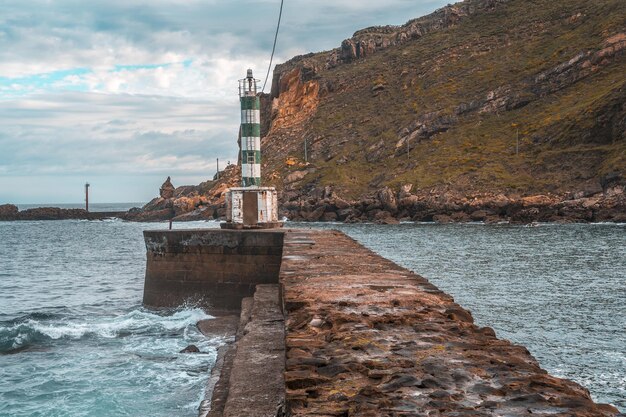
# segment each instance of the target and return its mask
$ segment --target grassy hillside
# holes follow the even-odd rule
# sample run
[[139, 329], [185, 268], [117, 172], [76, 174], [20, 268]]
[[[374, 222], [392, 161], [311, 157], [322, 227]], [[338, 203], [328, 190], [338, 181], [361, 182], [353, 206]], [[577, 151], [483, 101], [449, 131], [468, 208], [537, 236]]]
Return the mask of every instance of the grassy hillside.
[[[337, 65], [328, 65], [332, 51], [300, 57], [276, 69], [272, 126], [263, 142], [265, 173], [273, 185], [303, 193], [329, 186], [348, 198], [357, 198], [387, 185], [395, 189], [409, 182], [418, 190], [444, 186], [466, 193], [487, 191], [524, 194], [575, 191], [598, 184], [602, 176], [612, 172], [626, 173], [626, 2], [622, 0], [511, 0], [498, 3], [493, 9], [463, 17], [444, 27]], [[283, 181], [290, 173], [305, 171], [302, 179], [287, 185]], [[376, 28], [358, 36], [382, 39]], [[303, 162], [305, 139], [309, 165]], [[484, 3], [488, 0], [472, 0], [463, 4]]]

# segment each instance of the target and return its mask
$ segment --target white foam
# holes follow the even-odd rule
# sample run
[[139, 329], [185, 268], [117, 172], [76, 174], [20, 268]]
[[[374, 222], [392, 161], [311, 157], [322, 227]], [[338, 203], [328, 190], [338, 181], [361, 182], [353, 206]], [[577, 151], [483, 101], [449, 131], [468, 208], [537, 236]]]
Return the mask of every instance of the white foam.
[[[113, 317], [106, 317], [97, 321], [87, 321], [75, 322], [66, 320], [57, 322], [45, 323], [31, 319], [24, 323], [17, 324], [5, 330], [22, 330], [31, 329], [54, 340], [64, 338], [79, 339], [87, 335], [94, 335], [104, 338], [114, 338], [124, 332], [133, 332], [155, 328], [170, 331], [183, 330], [201, 320], [213, 318], [198, 308], [179, 311], [169, 316], [163, 316], [146, 311], [134, 310], [124, 315]], [[20, 332], [15, 338], [14, 344], [21, 345], [28, 337], [28, 332]]]

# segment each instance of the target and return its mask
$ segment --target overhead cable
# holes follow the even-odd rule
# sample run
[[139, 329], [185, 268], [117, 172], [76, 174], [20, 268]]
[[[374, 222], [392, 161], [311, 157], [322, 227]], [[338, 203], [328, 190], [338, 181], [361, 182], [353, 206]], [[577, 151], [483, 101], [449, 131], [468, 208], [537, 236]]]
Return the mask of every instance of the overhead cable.
[[262, 91], [263, 93], [265, 88], [269, 77], [269, 75], [271, 71], [273, 59], [276, 47], [278, 34], [279, 32], [283, 10], [284, 0], [281, 0], [280, 8], [277, 26], [275, 34], [273, 46], [269, 64], [268, 69], [264, 83], [263, 84]]

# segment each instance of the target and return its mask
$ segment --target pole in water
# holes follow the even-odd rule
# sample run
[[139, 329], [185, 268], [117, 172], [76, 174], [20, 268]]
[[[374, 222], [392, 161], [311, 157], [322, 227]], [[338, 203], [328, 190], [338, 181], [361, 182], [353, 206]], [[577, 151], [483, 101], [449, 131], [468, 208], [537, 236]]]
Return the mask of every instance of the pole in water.
[[91, 184], [87, 183], [85, 185], [85, 209], [88, 213], [89, 211], [89, 189], [90, 185]]
[[172, 230], [173, 221], [171, 217], [169, 220], [169, 230]]

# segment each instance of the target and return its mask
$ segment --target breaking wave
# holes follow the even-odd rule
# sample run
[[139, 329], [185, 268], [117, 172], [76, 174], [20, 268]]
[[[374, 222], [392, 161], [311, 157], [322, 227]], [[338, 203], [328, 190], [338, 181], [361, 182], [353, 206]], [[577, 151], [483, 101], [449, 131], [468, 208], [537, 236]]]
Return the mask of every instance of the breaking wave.
[[194, 325], [200, 320], [212, 318], [199, 308], [192, 308], [177, 311], [169, 315], [163, 315], [141, 309], [136, 309], [119, 316], [102, 317], [98, 320], [75, 319], [57, 314], [33, 313], [0, 323], [0, 354], [13, 353], [35, 347], [44, 347], [56, 340], [77, 340], [90, 337], [97, 338], [110, 338], [123, 337], [134, 334], [153, 333], [164, 332], [168, 334], [181, 333], [190, 325]]

